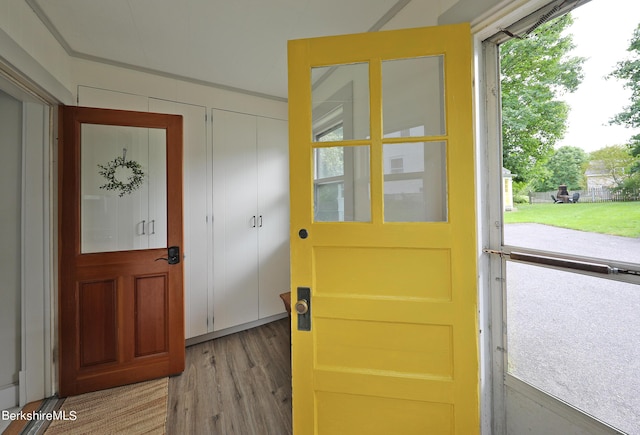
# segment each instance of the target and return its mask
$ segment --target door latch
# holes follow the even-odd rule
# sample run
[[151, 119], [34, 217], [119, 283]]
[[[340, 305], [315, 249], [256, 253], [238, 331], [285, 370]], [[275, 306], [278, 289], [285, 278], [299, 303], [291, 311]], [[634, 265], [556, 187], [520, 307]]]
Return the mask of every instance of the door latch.
[[156, 259], [155, 261], [163, 260], [166, 261], [171, 265], [180, 263], [180, 248], [177, 246], [173, 246], [168, 248], [168, 254], [167, 258], [161, 257]]
[[301, 331], [311, 331], [311, 299], [310, 288], [306, 287], [297, 287], [297, 301], [295, 304], [294, 309], [298, 316], [298, 325], [297, 329]]

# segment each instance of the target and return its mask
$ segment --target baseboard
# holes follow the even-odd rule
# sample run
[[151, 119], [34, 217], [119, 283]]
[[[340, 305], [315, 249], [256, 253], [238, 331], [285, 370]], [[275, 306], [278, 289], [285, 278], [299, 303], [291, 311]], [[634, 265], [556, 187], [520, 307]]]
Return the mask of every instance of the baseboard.
[[225, 329], [190, 338], [186, 340], [186, 345], [187, 347], [207, 341], [257, 327], [288, 317], [288, 313], [283, 313], [261, 319], [251, 322]]
[[0, 410], [4, 410], [13, 408], [17, 406], [19, 402], [19, 395], [18, 384], [13, 384], [1, 389], [0, 390]]

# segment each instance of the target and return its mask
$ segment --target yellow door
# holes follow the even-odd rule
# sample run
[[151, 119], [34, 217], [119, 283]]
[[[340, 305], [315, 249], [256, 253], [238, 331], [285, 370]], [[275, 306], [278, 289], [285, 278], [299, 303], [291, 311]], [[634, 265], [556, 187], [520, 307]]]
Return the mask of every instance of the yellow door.
[[292, 296], [295, 306], [292, 323], [293, 407], [294, 434], [382, 434], [471, 434], [479, 432], [479, 406], [474, 151], [472, 132], [472, 105], [471, 36], [468, 24], [298, 40], [289, 42], [289, 94], [291, 205]]

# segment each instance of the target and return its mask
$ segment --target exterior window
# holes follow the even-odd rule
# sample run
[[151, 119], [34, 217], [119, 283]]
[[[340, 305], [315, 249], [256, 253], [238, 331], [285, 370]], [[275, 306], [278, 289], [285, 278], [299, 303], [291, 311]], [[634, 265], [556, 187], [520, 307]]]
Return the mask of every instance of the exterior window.
[[357, 146], [347, 147], [337, 146], [318, 148], [314, 149], [314, 219], [318, 222], [335, 222], [366, 221], [370, 220], [369, 171], [369, 146]]
[[332, 142], [339, 141], [343, 140], [344, 134], [344, 129], [342, 123], [341, 123], [321, 133], [316, 136], [316, 142]]
[[[315, 221], [344, 221], [344, 147], [332, 147], [330, 148], [318, 148], [314, 150], [314, 161], [315, 169], [314, 185]], [[339, 135], [342, 131], [341, 125], [316, 136], [318, 142], [333, 141], [338, 141], [342, 139]]]
[[313, 89], [312, 131], [314, 176], [314, 221], [319, 222], [367, 222], [371, 220], [369, 144], [361, 144], [344, 146], [344, 141], [363, 140], [369, 137], [369, 100], [368, 91], [355, 94], [354, 89], [368, 90], [368, 63], [313, 68], [312, 74], [319, 76], [327, 75], [346, 76], [352, 79], [333, 93], [326, 92], [322, 86]]
[[396, 174], [403, 173], [404, 171], [404, 159], [401, 157], [397, 157], [395, 158], [391, 158], [390, 164], [391, 168], [391, 172], [392, 174]]

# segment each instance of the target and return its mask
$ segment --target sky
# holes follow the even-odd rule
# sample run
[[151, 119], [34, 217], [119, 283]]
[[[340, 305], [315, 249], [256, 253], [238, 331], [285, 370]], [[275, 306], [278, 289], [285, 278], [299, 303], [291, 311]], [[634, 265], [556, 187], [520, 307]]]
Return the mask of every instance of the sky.
[[573, 34], [576, 47], [570, 54], [587, 58], [583, 66], [584, 79], [577, 91], [562, 98], [571, 106], [568, 121], [568, 128], [564, 139], [559, 142], [556, 147], [567, 145], [579, 147], [588, 152], [596, 150], [608, 145], [626, 144], [632, 135], [640, 133], [640, 129], [632, 129], [621, 126], [608, 124], [609, 120], [629, 104], [631, 91], [623, 89], [622, 82], [612, 78], [605, 81], [604, 77], [614, 70], [617, 62], [629, 58], [628, 48], [633, 31], [640, 22], [640, 0], [592, 0], [571, 12], [574, 22], [569, 31]]

